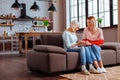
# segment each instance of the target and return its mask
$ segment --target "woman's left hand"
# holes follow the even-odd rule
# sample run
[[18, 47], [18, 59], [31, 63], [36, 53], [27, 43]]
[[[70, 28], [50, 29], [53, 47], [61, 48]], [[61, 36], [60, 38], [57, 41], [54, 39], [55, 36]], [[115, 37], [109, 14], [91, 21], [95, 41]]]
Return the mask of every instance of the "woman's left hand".
[[86, 45], [90, 45], [92, 44], [88, 41], [86, 41], [85, 43]]

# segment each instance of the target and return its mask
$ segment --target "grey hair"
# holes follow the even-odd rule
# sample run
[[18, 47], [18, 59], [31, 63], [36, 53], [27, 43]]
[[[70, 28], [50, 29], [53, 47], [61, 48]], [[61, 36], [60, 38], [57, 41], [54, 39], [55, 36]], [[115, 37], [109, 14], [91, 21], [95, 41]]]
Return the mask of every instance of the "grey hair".
[[74, 26], [79, 27], [80, 27], [80, 23], [76, 20], [74, 20], [70, 23], [70, 27], [76, 27]]

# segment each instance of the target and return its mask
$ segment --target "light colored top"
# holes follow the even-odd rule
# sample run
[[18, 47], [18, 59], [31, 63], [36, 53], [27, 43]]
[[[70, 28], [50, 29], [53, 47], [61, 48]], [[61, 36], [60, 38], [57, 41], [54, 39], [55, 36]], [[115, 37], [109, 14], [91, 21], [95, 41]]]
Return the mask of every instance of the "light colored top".
[[83, 36], [83, 40], [87, 40], [93, 44], [94, 44], [98, 45], [103, 44], [104, 40], [103, 32], [102, 29], [98, 28], [97, 27], [97, 31], [93, 34], [89, 31], [88, 27], [84, 29]]
[[[66, 50], [70, 48], [71, 48], [72, 43], [73, 44], [77, 44], [76, 43], [78, 39], [77, 38], [77, 36], [75, 32], [70, 32], [66, 30], [63, 32], [62, 38], [63, 36], [63, 41], [64, 49]], [[77, 47], [77, 46], [76, 45], [76, 47]]]

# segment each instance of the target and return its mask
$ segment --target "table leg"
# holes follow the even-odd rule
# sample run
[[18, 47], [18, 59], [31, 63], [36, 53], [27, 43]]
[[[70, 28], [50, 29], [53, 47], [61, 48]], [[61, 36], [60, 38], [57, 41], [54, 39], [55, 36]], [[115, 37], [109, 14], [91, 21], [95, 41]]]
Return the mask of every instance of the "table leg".
[[19, 35], [19, 54], [22, 54], [22, 38], [20, 34]]
[[28, 49], [28, 45], [27, 47], [28, 43], [28, 38], [26, 34], [25, 35], [25, 55], [27, 55]]

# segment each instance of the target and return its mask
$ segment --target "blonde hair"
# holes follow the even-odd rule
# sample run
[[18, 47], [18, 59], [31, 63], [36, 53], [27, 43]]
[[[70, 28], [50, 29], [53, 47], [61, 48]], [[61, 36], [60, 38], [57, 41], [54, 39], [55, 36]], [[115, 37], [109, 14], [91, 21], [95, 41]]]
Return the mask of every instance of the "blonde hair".
[[80, 23], [76, 20], [74, 20], [70, 23], [70, 27], [76, 27], [74, 26], [79, 27], [80, 27]]
[[96, 20], [94, 16], [90, 16], [86, 19], [89, 20], [92, 22], [92, 25], [93, 23], [95, 28], [96, 26]]

